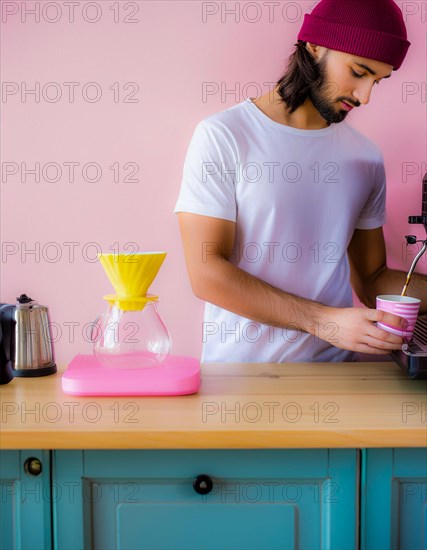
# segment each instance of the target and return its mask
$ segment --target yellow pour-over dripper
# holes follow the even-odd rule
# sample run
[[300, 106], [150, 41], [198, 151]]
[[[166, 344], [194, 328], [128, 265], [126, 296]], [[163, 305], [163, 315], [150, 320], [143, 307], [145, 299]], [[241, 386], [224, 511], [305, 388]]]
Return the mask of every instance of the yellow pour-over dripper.
[[110, 294], [102, 297], [110, 303], [114, 303], [121, 309], [125, 311], [131, 311], [142, 310], [148, 301], [156, 301], [159, 297], [147, 294], [148, 290], [156, 276], [166, 256], [166, 252], [162, 251], [158, 252], [120, 253], [99, 253], [98, 257], [108, 278], [115, 290], [117, 294]]

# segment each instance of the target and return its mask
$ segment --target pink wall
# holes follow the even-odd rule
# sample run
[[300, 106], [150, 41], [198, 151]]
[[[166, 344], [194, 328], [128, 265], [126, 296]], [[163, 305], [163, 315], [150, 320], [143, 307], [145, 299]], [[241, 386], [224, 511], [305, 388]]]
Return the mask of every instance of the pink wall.
[[[49, 307], [56, 328], [56, 354], [58, 363], [68, 362], [74, 354], [91, 352], [83, 328], [106, 308], [102, 298], [111, 288], [96, 258], [96, 251], [122, 250], [127, 243], [135, 243], [139, 250], [165, 250], [169, 253], [151, 290], [160, 295], [160, 312], [172, 335], [174, 353], [200, 356], [203, 303], [193, 296], [187, 277], [177, 221], [173, 210], [180, 186], [184, 157], [195, 126], [203, 117], [231, 106], [247, 97], [264, 94], [280, 75], [299, 31], [303, 14], [313, 8], [314, 1], [282, 2], [274, 8], [265, 2], [142, 1], [138, 2], [80, 1], [73, 7], [64, 2], [2, 1], [2, 184], [1, 229], [2, 249], [1, 301], [11, 303], [22, 291]], [[406, 256], [404, 235], [410, 232], [424, 238], [422, 226], [408, 226], [406, 216], [420, 213], [421, 178], [426, 169], [426, 2], [398, 2], [405, 14], [411, 46], [404, 67], [374, 90], [370, 105], [350, 114], [348, 121], [379, 144], [385, 156], [388, 179], [388, 219], [385, 229], [389, 266], [407, 271], [416, 248], [410, 247]], [[35, 163], [40, 163], [40, 181], [21, 170], [34, 168]], [[40, 98], [28, 93], [39, 82]], [[426, 256], [416, 270], [426, 274]], [[204, 97], [202, 91], [208, 82], [213, 93]], [[70, 163], [76, 163], [74, 179], [70, 175]], [[119, 167], [118, 182], [114, 182], [115, 170]], [[236, 14], [225, 13], [235, 5]]]

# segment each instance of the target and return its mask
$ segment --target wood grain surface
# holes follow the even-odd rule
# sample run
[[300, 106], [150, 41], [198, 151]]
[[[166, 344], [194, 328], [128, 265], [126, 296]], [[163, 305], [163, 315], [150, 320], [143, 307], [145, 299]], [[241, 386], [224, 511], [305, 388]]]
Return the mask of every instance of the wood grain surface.
[[409, 380], [393, 362], [360, 363], [251, 363], [247, 364], [217, 363], [202, 364], [202, 384], [198, 394], [172, 397], [78, 397], [64, 394], [61, 388], [62, 368], [57, 374], [38, 378], [18, 378], [0, 388], [1, 412], [0, 449], [133, 449], [248, 448], [326, 448], [427, 447], [427, 381]]

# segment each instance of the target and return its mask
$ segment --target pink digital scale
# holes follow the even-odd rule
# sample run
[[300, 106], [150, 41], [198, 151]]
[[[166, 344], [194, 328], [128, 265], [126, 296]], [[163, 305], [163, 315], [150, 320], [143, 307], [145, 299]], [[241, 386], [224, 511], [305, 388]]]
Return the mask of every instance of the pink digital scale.
[[152, 396], [185, 395], [196, 393], [200, 387], [200, 362], [195, 358], [186, 356], [170, 355], [161, 363], [152, 367], [138, 368], [111, 368], [102, 366], [94, 355], [77, 354], [71, 361], [62, 377], [62, 390], [67, 394], [82, 396]]

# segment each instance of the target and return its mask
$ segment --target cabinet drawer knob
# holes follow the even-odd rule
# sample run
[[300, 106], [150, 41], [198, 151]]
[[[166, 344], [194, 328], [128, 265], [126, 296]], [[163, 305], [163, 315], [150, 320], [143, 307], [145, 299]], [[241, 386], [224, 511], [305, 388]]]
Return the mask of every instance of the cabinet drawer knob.
[[36, 476], [40, 475], [42, 471], [42, 464], [40, 460], [38, 458], [30, 457], [25, 461], [24, 465], [24, 469], [26, 473], [31, 475]]
[[203, 495], [210, 493], [213, 487], [213, 482], [211, 478], [207, 475], [201, 474], [196, 477], [193, 482], [193, 487], [196, 492], [197, 493]]

